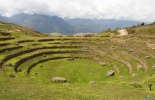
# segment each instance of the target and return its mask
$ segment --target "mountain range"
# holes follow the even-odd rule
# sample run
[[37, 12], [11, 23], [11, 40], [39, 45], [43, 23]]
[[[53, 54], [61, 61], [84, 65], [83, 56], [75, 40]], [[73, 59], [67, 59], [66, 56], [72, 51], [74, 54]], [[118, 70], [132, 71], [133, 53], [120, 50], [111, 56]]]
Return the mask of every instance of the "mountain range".
[[131, 26], [140, 24], [141, 22], [130, 20], [123, 20], [105, 19], [91, 19], [73, 18], [75, 19], [67, 18], [63, 18], [56, 16], [50, 16], [46, 15], [36, 14], [31, 15], [22, 13], [23, 14], [18, 14], [11, 17], [8, 17], [0, 16], [0, 21], [6, 22], [13, 23], [24, 26], [25, 27], [29, 28], [45, 33], [59, 33], [66, 34], [83, 33], [97, 33], [101, 32], [110, 28], [111, 29], [120, 28], [129, 27]]

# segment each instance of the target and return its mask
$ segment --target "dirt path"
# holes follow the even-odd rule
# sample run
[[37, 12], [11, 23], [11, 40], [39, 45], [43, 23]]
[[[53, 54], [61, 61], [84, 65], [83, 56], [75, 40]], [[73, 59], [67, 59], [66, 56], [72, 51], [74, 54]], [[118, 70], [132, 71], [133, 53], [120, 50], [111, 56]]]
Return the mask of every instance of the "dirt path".
[[123, 36], [128, 35], [128, 33], [126, 29], [123, 29], [119, 30], [120, 35], [118, 36]]

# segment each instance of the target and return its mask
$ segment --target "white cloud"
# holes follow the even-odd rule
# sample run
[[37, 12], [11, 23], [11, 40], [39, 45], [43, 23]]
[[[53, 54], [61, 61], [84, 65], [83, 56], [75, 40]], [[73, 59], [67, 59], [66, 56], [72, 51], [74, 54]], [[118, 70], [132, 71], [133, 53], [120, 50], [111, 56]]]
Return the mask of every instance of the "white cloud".
[[0, 3], [1, 4], [0, 9], [0, 15], [9, 16], [11, 16], [20, 13], [26, 13], [31, 14], [36, 13], [50, 15], [57, 15], [62, 17], [81, 18], [102, 18], [107, 19], [111, 18], [116, 19], [127, 19], [131, 20], [148, 21], [155, 21], [155, 0], [1, 0]]

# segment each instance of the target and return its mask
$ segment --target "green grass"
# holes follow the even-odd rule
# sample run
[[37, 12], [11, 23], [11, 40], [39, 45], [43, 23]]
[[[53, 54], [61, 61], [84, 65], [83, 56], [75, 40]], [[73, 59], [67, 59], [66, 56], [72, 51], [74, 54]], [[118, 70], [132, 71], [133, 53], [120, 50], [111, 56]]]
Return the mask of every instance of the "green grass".
[[[69, 83], [89, 83], [89, 81], [105, 81], [107, 79], [106, 75], [107, 71], [111, 69], [112, 68], [108, 66], [104, 66], [104, 67], [100, 65], [96, 62], [88, 60], [83, 60], [77, 59], [74, 61], [67, 61], [64, 59], [62, 60], [55, 60], [46, 62], [41, 64], [44, 67], [39, 67], [39, 65], [32, 69], [31, 74], [34, 79], [52, 84], [51, 81], [52, 77], [57, 77], [55, 76], [61, 77], [65, 77], [67, 78]], [[40, 75], [36, 75], [33, 73], [38, 72], [39, 74]]]
[[[12, 43], [6, 46], [1, 46], [0, 50], [1, 49], [16, 46], [15, 43], [21, 40], [34, 40], [34, 42], [27, 42], [19, 43], [19, 46], [23, 46], [22, 48], [11, 50], [10, 53], [4, 52], [0, 53], [0, 59], [3, 59], [5, 56], [13, 54], [27, 49], [27, 47], [32, 48], [47, 46], [88, 46], [85, 48], [91, 52], [85, 54], [81, 53], [74, 53], [52, 54], [47, 54], [46, 57], [38, 56], [28, 60], [21, 63], [19, 67], [22, 71], [16, 73], [13, 66], [7, 66], [4, 64], [10, 63], [14, 64], [19, 60], [25, 57], [42, 52], [49, 51], [77, 50], [83, 50], [83, 48], [64, 48], [44, 49], [40, 49], [14, 57], [8, 60], [1, 66], [4, 72], [0, 72], [0, 99], [3, 100], [67, 100], [155, 100], [155, 71], [152, 67], [155, 63], [155, 59], [153, 58], [146, 59], [147, 53], [145, 54], [141, 52], [136, 51], [128, 52], [130, 53], [141, 58], [141, 59], [147, 63], [148, 67], [147, 71], [141, 70], [137, 70], [137, 65], [139, 62], [131, 57], [126, 56], [128, 55], [123, 55], [118, 52], [115, 52], [115, 49], [121, 51], [125, 51], [127, 52], [130, 50], [125, 48], [121, 47], [121, 44], [130, 48], [135, 47], [139, 49], [147, 51], [149, 53], [154, 54], [155, 52], [146, 46], [139, 45], [137, 44], [133, 44], [132, 41], [140, 43], [147, 43], [146, 38], [149, 40], [154, 36], [154, 24], [150, 25], [146, 25], [139, 27], [134, 27], [135, 33], [129, 35], [124, 37], [117, 37], [118, 34], [116, 30], [110, 30], [103, 32], [99, 34], [95, 34], [95, 37], [73, 36], [69, 36], [53, 37], [45, 35], [40, 33], [17, 25], [4, 23], [0, 23], [0, 28], [2, 32], [8, 32], [11, 36], [9, 37], [15, 37], [15, 39], [9, 40], [4, 41], [0, 40], [0, 43]], [[87, 57], [98, 58], [98, 61], [91, 60], [85, 59], [76, 59], [72, 61], [68, 61], [67, 58], [60, 59], [56, 60], [49, 60], [45, 62], [38, 64], [32, 68], [29, 75], [27, 74], [27, 70], [30, 65], [35, 62], [44, 59], [54, 57]], [[121, 62], [111, 58], [102, 55], [100, 54], [111, 54], [119, 58], [127, 60], [132, 66], [133, 72], [129, 74], [129, 70], [126, 65]], [[67, 83], [57, 83], [52, 81], [52, 77], [63, 77], [67, 79]], [[114, 69], [115, 75], [111, 77], [107, 76], [107, 72]], [[105, 66], [99, 65], [100, 59], [109, 63]], [[56, 39], [53, 41], [49, 41], [39, 42], [38, 39]], [[132, 38], [136, 38], [130, 42], [121, 43], [120, 40], [129, 40]], [[152, 91], [149, 91], [148, 84], [153, 84]], [[132, 77], [132, 73], [137, 73], [137, 77]], [[97, 84], [89, 84], [90, 81], [95, 81]], [[84, 42], [82, 43], [72, 43], [72, 45], [68, 44], [71, 42]], [[14, 74], [16, 77], [10, 77], [9, 74]], [[59, 42], [62, 44], [48, 44], [50, 43], [54, 43]], [[90, 54], [95, 52], [99, 55]], [[112, 50], [112, 46], [116, 44], [118, 44], [113, 48]], [[70, 84], [70, 86], [65, 86], [65, 84]], [[16, 29], [20, 29], [22, 31], [17, 31]], [[1, 38], [6, 36], [0, 35]], [[111, 40], [119, 40], [116, 42]], [[40, 44], [38, 45], [32, 45], [34, 44]], [[37, 75], [34, 73], [38, 73]]]
[[153, 91], [149, 91], [147, 87], [147, 86], [142, 84], [142, 88], [135, 88], [125, 83], [97, 83], [93, 85], [94, 84], [80, 83], [70, 83], [72, 84], [68, 87], [63, 86], [63, 83], [55, 84], [57, 83], [51, 84], [42, 84], [37, 82], [32, 79], [28, 78], [22, 78], [20, 77], [12, 78], [1, 76], [0, 85], [1, 92], [0, 95], [1, 99], [6, 100], [33, 100], [35, 99], [40, 100], [44, 99], [45, 100], [145, 100], [146, 98], [144, 97], [149, 96], [150, 96], [149, 100], [154, 100], [155, 98], [154, 89]]

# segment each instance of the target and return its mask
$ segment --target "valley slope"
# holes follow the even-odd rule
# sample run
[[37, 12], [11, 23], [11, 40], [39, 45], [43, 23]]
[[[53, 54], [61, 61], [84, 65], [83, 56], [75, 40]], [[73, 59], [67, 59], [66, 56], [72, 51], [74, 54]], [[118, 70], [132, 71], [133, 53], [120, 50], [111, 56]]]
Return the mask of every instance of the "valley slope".
[[[155, 86], [154, 88], [155, 80], [155, 23], [147, 25], [137, 26], [126, 28], [129, 34], [125, 36], [120, 36], [119, 30], [109, 30], [96, 34], [72, 35], [67, 35], [51, 36], [47, 34], [43, 34], [37, 31], [33, 30], [17, 25], [9, 23], [0, 22], [0, 91], [0, 98], [4, 100], [22, 100], [26, 99], [33, 100], [35, 99], [40, 100], [44, 99], [47, 100], [55, 100], [57, 99], [70, 100], [68, 99], [75, 100], [132, 100], [155, 99]], [[60, 77], [65, 78], [67, 82], [56, 82], [52, 81], [52, 77]], [[149, 84], [153, 85], [151, 91], [148, 87]], [[109, 72], [114, 72], [110, 75]]]
[[24, 26], [28, 28], [29, 28], [45, 33], [58, 33], [67, 34], [84, 33], [97, 33], [101, 32], [110, 28], [112, 29], [121, 28], [127, 27], [135, 25], [142, 23], [140, 22], [129, 20], [123, 20], [105, 19], [92, 19], [74, 18], [63, 18], [56, 16], [50, 16], [46, 15], [36, 14], [31, 15], [22, 13], [23, 14], [18, 14], [11, 17], [5, 17], [0, 16], [0, 21], [4, 21], [6, 22], [13, 23]]

